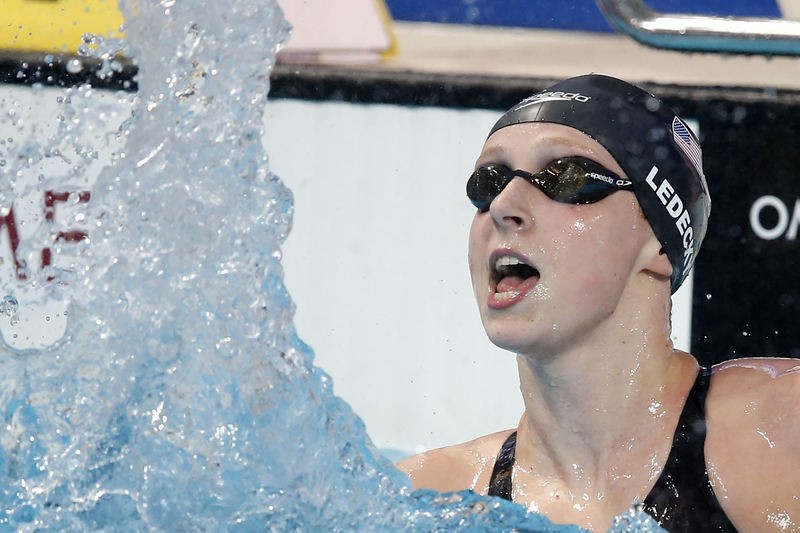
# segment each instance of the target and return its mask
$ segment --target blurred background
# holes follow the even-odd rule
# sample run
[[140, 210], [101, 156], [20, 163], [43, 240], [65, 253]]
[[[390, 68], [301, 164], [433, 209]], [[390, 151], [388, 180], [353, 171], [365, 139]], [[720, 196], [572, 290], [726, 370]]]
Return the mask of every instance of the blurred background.
[[[374, 442], [392, 459], [514, 426], [522, 411], [514, 357], [487, 342], [476, 311], [466, 263], [467, 235], [473, 211], [464, 194], [465, 182], [488, 131], [500, 113], [522, 98], [564, 77], [594, 72], [623, 77], [662, 97], [690, 122], [701, 138], [713, 207], [707, 236], [692, 277], [675, 297], [672, 337], [678, 347], [692, 351], [705, 365], [744, 355], [800, 357], [800, 284], [797, 235], [800, 225], [799, 133], [800, 129], [800, 32], [795, 24], [800, 8], [797, 2], [766, 0], [650, 0], [646, 11], [665, 27], [711, 25], [704, 31], [666, 31], [645, 36], [641, 27], [620, 31], [621, 20], [643, 2], [621, 1], [618, 13], [593, 1], [489, 0], [279, 0], [294, 29], [273, 72], [270, 102], [265, 112], [265, 143], [273, 170], [295, 194], [294, 228], [284, 247], [285, 280], [296, 303], [297, 334], [316, 351], [316, 363], [333, 377], [334, 389], [361, 415]], [[4, 0], [0, 36], [0, 149], [11, 154], [11, 139], [53, 131], [65, 88], [88, 82], [107, 93], [110, 131], [125, 118], [130, 96], [136, 92], [135, 63], [119, 57], [119, 68], [110, 77], [101, 64], [77, 59], [85, 34], [123, 37], [123, 20], [114, 0]], [[0, 279], [7, 285], [20, 276], [16, 254], [19, 241], [50, 216], [66, 216], [86, 203], [60, 201], [58, 194], [77, 192], [86, 186], [69, 184], [48, 198], [18, 198], [0, 210]], [[26, 348], [54, 342], [63, 332], [64, 320], [35, 320], [52, 312], [33, 309], [27, 322], [2, 331], [5, 340]], [[759, 35], [722, 36], [714, 27]], [[100, 153], [97, 172], [111, 155]], [[75, 227], [75, 240], [89, 229]], [[51, 165], [40, 172], [61, 172]]]

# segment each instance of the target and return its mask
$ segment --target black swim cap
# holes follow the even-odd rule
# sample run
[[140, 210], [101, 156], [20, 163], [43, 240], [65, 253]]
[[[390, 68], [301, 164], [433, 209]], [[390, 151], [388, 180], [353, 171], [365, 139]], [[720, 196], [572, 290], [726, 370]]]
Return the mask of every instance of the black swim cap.
[[702, 164], [702, 155], [699, 141], [682, 120], [659, 99], [637, 87], [616, 78], [593, 74], [568, 79], [527, 98], [506, 112], [492, 128], [490, 135], [503, 127], [526, 122], [547, 122], [565, 125], [584, 132], [606, 148], [634, 184], [634, 192], [645, 215], [672, 264], [671, 289], [674, 294], [690, 270], [705, 235], [711, 204]]

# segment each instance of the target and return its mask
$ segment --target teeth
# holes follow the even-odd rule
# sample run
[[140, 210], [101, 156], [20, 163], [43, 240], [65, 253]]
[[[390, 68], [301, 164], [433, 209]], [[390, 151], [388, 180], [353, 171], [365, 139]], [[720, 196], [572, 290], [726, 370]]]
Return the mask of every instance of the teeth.
[[500, 301], [506, 301], [510, 299], [515, 298], [520, 294], [519, 291], [509, 291], [503, 292], [495, 293], [495, 300]]
[[524, 264], [524, 262], [515, 257], [511, 256], [501, 256], [496, 260], [495, 265], [495, 270], [500, 270], [501, 267], [518, 265]]

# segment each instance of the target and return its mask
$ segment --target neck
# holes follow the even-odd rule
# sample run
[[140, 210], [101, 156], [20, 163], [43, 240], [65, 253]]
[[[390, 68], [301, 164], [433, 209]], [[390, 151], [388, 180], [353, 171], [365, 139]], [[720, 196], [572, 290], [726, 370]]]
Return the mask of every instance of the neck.
[[697, 369], [696, 362], [690, 355], [673, 350], [668, 325], [669, 298], [648, 316], [640, 306], [631, 306], [631, 313], [621, 305], [610, 318], [596, 328], [597, 334], [589, 335], [572, 345], [561, 345], [557, 353], [518, 355], [518, 361], [522, 391], [526, 410], [520, 423], [517, 450], [517, 463], [524, 475], [528, 472], [568, 493], [593, 500], [603, 500], [603, 494], [618, 495], [626, 508], [635, 500], [643, 497], [661, 471], [653, 465], [662, 465], [666, 459], [677, 420]]

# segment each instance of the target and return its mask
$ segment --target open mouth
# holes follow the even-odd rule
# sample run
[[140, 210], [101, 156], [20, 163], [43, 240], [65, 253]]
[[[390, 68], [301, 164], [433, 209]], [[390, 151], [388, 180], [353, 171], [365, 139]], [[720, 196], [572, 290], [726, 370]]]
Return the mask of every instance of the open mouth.
[[492, 299], [496, 304], [513, 303], [535, 286], [539, 279], [540, 273], [536, 268], [513, 255], [507, 254], [493, 255], [490, 266], [492, 285], [494, 289]]

